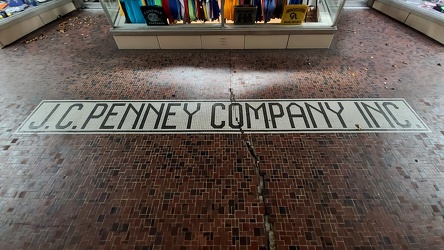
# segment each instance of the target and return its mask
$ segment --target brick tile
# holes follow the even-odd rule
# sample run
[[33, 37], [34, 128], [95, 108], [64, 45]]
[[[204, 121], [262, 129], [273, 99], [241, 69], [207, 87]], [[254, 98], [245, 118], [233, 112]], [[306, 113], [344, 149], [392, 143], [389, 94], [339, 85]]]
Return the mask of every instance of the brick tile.
[[[444, 245], [443, 203], [444, 195], [444, 132], [442, 67], [436, 65], [444, 61], [441, 45], [389, 18], [372, 10], [345, 10], [341, 17], [338, 31], [330, 50], [259, 51], [117, 51], [102, 11], [78, 11], [52, 23], [20, 40], [25, 41], [44, 33], [46, 38], [29, 43], [18, 42], [1, 50], [0, 93], [0, 249], [268, 249], [269, 234], [277, 249], [442, 249]], [[13, 133], [41, 100], [106, 100], [110, 99], [157, 100], [229, 99], [230, 87], [237, 99], [334, 98], [404, 98], [430, 127], [432, 133], [366, 134], [261, 134], [136, 135], [132, 134], [86, 135], [25, 135]], [[260, 160], [257, 166], [245, 145], [249, 140]], [[58, 23], [67, 21], [68, 33], [57, 32]], [[261, 174], [264, 179], [263, 202], [259, 196]]]

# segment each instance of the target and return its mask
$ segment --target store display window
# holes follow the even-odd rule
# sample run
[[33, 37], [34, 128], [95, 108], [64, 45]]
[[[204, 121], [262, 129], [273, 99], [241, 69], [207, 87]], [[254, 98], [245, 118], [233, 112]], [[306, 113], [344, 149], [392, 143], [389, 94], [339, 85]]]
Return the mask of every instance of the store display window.
[[336, 20], [345, 0], [102, 0], [101, 3], [113, 28], [122, 28], [131, 30], [174, 29], [178, 27], [211, 28], [218, 28], [223, 27], [237, 29], [244, 27], [262, 27], [278, 29], [285, 27], [295, 29], [318, 28], [335, 26]]
[[34, 9], [34, 8], [51, 0], [9, 0], [7, 1], [0, 1], [0, 19], [5, 19], [14, 15], [15, 15]]
[[[434, 14], [437, 13], [443, 14], [442, 15], [443, 18], [444, 16], [444, 0], [434, 0], [430, 1], [430, 0], [425, 1], [421, 0], [406, 0], [403, 2], [405, 2], [412, 5], [422, 9], [427, 10]], [[399, 0], [402, 1], [404, 0]]]
[[6, 1], [0, 0], [0, 49], [10, 44], [24, 36], [36, 30], [68, 13], [72, 12], [76, 9], [73, 0], [8, 0]]

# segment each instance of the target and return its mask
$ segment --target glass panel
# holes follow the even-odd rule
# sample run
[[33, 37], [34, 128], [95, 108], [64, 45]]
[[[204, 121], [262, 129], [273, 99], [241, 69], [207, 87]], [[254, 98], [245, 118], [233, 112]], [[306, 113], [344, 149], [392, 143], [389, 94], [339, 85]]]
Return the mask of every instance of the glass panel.
[[415, 7], [415, 10], [422, 14], [424, 14], [428, 16], [431, 16], [438, 19], [444, 20], [444, 9], [439, 6], [444, 6], [444, 0], [388, 0], [386, 1], [381, 1], [382, 3], [386, 3], [395, 7], [399, 6], [401, 7], [406, 6], [407, 9], [411, 9], [411, 7]]
[[[31, 2], [34, 4], [27, 4], [27, 1], [23, 0], [14, 1], [14, 4], [4, 6], [4, 8], [0, 11], [4, 12], [0, 18], [0, 24], [6, 23], [18, 18], [24, 17], [28, 16], [29, 13], [35, 13], [30, 15], [37, 15], [39, 14], [39, 10], [46, 8], [48, 6], [52, 6], [56, 4], [58, 3], [56, 2], [61, 2], [61, 0], [49, 0], [45, 2], [41, 3], [34, 0]], [[2, 16], [5, 15], [5, 17]]]
[[325, 1], [326, 3], [327, 8], [332, 20], [333, 20], [333, 25], [336, 26], [339, 15], [342, 10], [345, 3], [345, 0], [322, 0], [320, 1]]
[[111, 26], [115, 27], [116, 22], [119, 12], [119, 0], [100, 0], [103, 10], [104, 9]]
[[[269, 6], [265, 5], [266, 8], [261, 7], [257, 12], [255, 16], [256, 20], [253, 27], [267, 29], [271, 27], [274, 29], [304, 29], [331, 28], [333, 25], [333, 20], [327, 7], [322, 0], [289, 0], [290, 4], [298, 1], [304, 5], [308, 5], [308, 10], [306, 15], [301, 24], [287, 24], [285, 23], [292, 22], [285, 18], [284, 8], [288, 8], [287, 14], [293, 9], [300, 8], [301, 5], [296, 4], [284, 5], [282, 0], [279, 0], [277, 6], [272, 6], [273, 11], [268, 11]], [[228, 27], [233, 26], [246, 28], [249, 26], [239, 23], [239, 17], [234, 12], [232, 8], [231, 11], [226, 13], [227, 18], [226, 23]], [[289, 19], [297, 18], [295, 15]], [[282, 22], [283, 14], [285, 20]], [[260, 3], [256, 3], [256, 0], [254, 0], [256, 4], [260, 5]]]
[[[111, 18], [115, 17], [113, 21], [115, 27], [133, 30], [180, 30], [181, 27], [185, 27], [193, 29], [209, 28], [221, 26], [220, 19], [220, 13], [219, 8], [220, 4], [219, 0], [179, 0], [175, 1], [149, 0], [120, 0], [116, 6], [105, 6], [108, 11], [112, 8], [114, 8], [113, 14], [109, 13]], [[157, 20], [161, 23], [163, 21], [158, 18], [164, 15], [166, 16], [168, 25], [162, 25], [154, 24], [148, 26], [145, 17], [149, 18], [154, 17], [150, 20]], [[170, 5], [166, 12], [164, 7], [160, 10], [154, 11], [155, 8], [161, 6], [162, 2], [178, 4], [173, 7]], [[148, 8], [144, 10], [145, 14], [142, 14], [140, 7], [143, 6], [148, 6], [153, 7], [148, 10]], [[155, 12], [156, 16], [150, 14]], [[111, 1], [119, 1], [117, 0], [108, 0]], [[163, 14], [158, 13], [163, 12]]]

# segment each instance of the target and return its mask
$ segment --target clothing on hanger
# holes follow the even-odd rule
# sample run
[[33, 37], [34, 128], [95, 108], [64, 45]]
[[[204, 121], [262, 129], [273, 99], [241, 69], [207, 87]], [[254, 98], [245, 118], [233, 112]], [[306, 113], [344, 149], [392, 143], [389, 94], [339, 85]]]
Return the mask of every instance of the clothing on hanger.
[[264, 0], [264, 22], [266, 23], [270, 21], [272, 17], [274, 9], [275, 9], [276, 5], [275, 1], [273, 0]]

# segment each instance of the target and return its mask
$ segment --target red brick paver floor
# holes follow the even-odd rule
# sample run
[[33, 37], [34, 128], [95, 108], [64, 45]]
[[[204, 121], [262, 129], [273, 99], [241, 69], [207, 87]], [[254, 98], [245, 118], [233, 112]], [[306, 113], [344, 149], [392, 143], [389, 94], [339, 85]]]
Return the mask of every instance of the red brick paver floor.
[[[80, 11], [63, 18], [0, 51], [0, 147], [0, 249], [348, 249], [444, 249], [444, 66], [444, 47], [419, 33], [373, 10], [347, 10], [342, 13], [337, 34], [330, 50], [257, 51], [120, 51], [116, 49], [103, 13], [99, 11]], [[432, 133], [336, 134], [251, 134], [137, 135], [133, 134], [87, 135], [27, 135], [13, 133], [41, 100], [106, 100], [110, 99], [159, 100], [230, 99], [230, 87], [237, 99], [330, 98], [404, 98], [431, 129]], [[57, 31], [61, 22], [66, 22], [66, 33]], [[40, 34], [42, 39], [27, 42]]]

